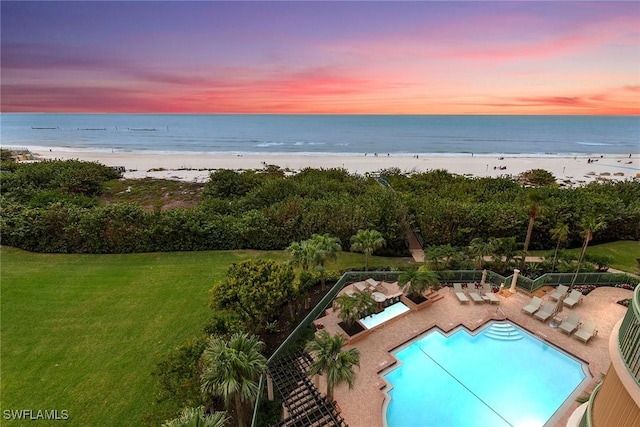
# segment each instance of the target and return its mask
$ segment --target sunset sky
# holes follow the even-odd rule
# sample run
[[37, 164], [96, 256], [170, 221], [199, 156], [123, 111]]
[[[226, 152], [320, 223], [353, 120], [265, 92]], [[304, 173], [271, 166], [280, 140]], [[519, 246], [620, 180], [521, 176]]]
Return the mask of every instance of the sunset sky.
[[180, 2], [158, 1], [111, 2], [1, 1], [1, 112], [329, 113], [369, 114], [640, 114], [640, 2], [511, 1], [387, 2], [243, 2]]

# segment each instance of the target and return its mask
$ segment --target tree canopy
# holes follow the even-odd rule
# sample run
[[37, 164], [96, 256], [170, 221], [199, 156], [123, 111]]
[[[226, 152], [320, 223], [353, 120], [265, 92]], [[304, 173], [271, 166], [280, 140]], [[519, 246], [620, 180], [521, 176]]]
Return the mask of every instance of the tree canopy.
[[277, 313], [285, 302], [294, 296], [295, 291], [294, 286], [295, 275], [290, 265], [272, 260], [258, 259], [251, 259], [238, 262], [231, 265], [228, 270], [226, 279], [215, 284], [211, 291], [211, 306], [235, 311], [244, 319], [245, 323], [251, 330], [256, 331], [263, 327], [270, 317]]

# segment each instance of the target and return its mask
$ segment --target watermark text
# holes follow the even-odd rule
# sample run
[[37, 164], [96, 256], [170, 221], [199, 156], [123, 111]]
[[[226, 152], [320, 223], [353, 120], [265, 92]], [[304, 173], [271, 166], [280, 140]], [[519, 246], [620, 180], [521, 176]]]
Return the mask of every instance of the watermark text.
[[30, 420], [34, 421], [43, 420], [67, 420], [69, 417], [69, 412], [65, 409], [59, 410], [55, 409], [51, 410], [43, 409], [45, 410], [37, 409], [6, 409], [2, 411], [3, 420]]

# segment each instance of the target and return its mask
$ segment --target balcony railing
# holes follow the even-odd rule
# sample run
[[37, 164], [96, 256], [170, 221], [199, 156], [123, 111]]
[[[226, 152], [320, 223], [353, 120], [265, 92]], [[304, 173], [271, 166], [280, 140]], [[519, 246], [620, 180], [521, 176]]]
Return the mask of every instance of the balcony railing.
[[636, 384], [640, 385], [640, 284], [635, 289], [630, 305], [620, 327], [618, 338], [619, 349], [622, 357], [631, 375], [635, 380]]

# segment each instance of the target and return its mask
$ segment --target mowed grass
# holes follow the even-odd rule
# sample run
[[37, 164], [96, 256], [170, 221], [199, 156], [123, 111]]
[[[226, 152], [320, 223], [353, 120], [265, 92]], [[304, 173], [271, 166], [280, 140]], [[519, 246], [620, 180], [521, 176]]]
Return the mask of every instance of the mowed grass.
[[[162, 354], [200, 332], [209, 315], [208, 292], [214, 281], [223, 279], [229, 264], [243, 259], [261, 257], [284, 261], [289, 258], [286, 252], [231, 251], [106, 255], [35, 254], [3, 246], [0, 250], [1, 272], [1, 341], [0, 356], [2, 377], [0, 399], [0, 410], [67, 410], [70, 418], [63, 424], [71, 426], [117, 426], [140, 425], [143, 416], [150, 412], [155, 392], [155, 379], [150, 375]], [[326, 267], [338, 269], [364, 265], [364, 256], [346, 253]], [[409, 262], [404, 258], [373, 258], [370, 264], [382, 266], [406, 266]], [[32, 425], [31, 421], [6, 421], [2, 425]], [[39, 425], [57, 425], [61, 421], [45, 422], [40, 420]]]
[[[640, 274], [640, 269], [636, 259], [640, 257], [640, 241], [619, 241], [595, 245], [589, 245], [586, 253], [589, 254], [602, 256], [603, 255], [612, 256], [614, 260], [610, 267], [619, 270], [635, 274]], [[553, 251], [534, 251], [530, 252], [530, 256], [544, 256]], [[580, 247], [567, 250], [567, 252], [573, 253], [577, 256], [579, 256], [581, 249]]]

